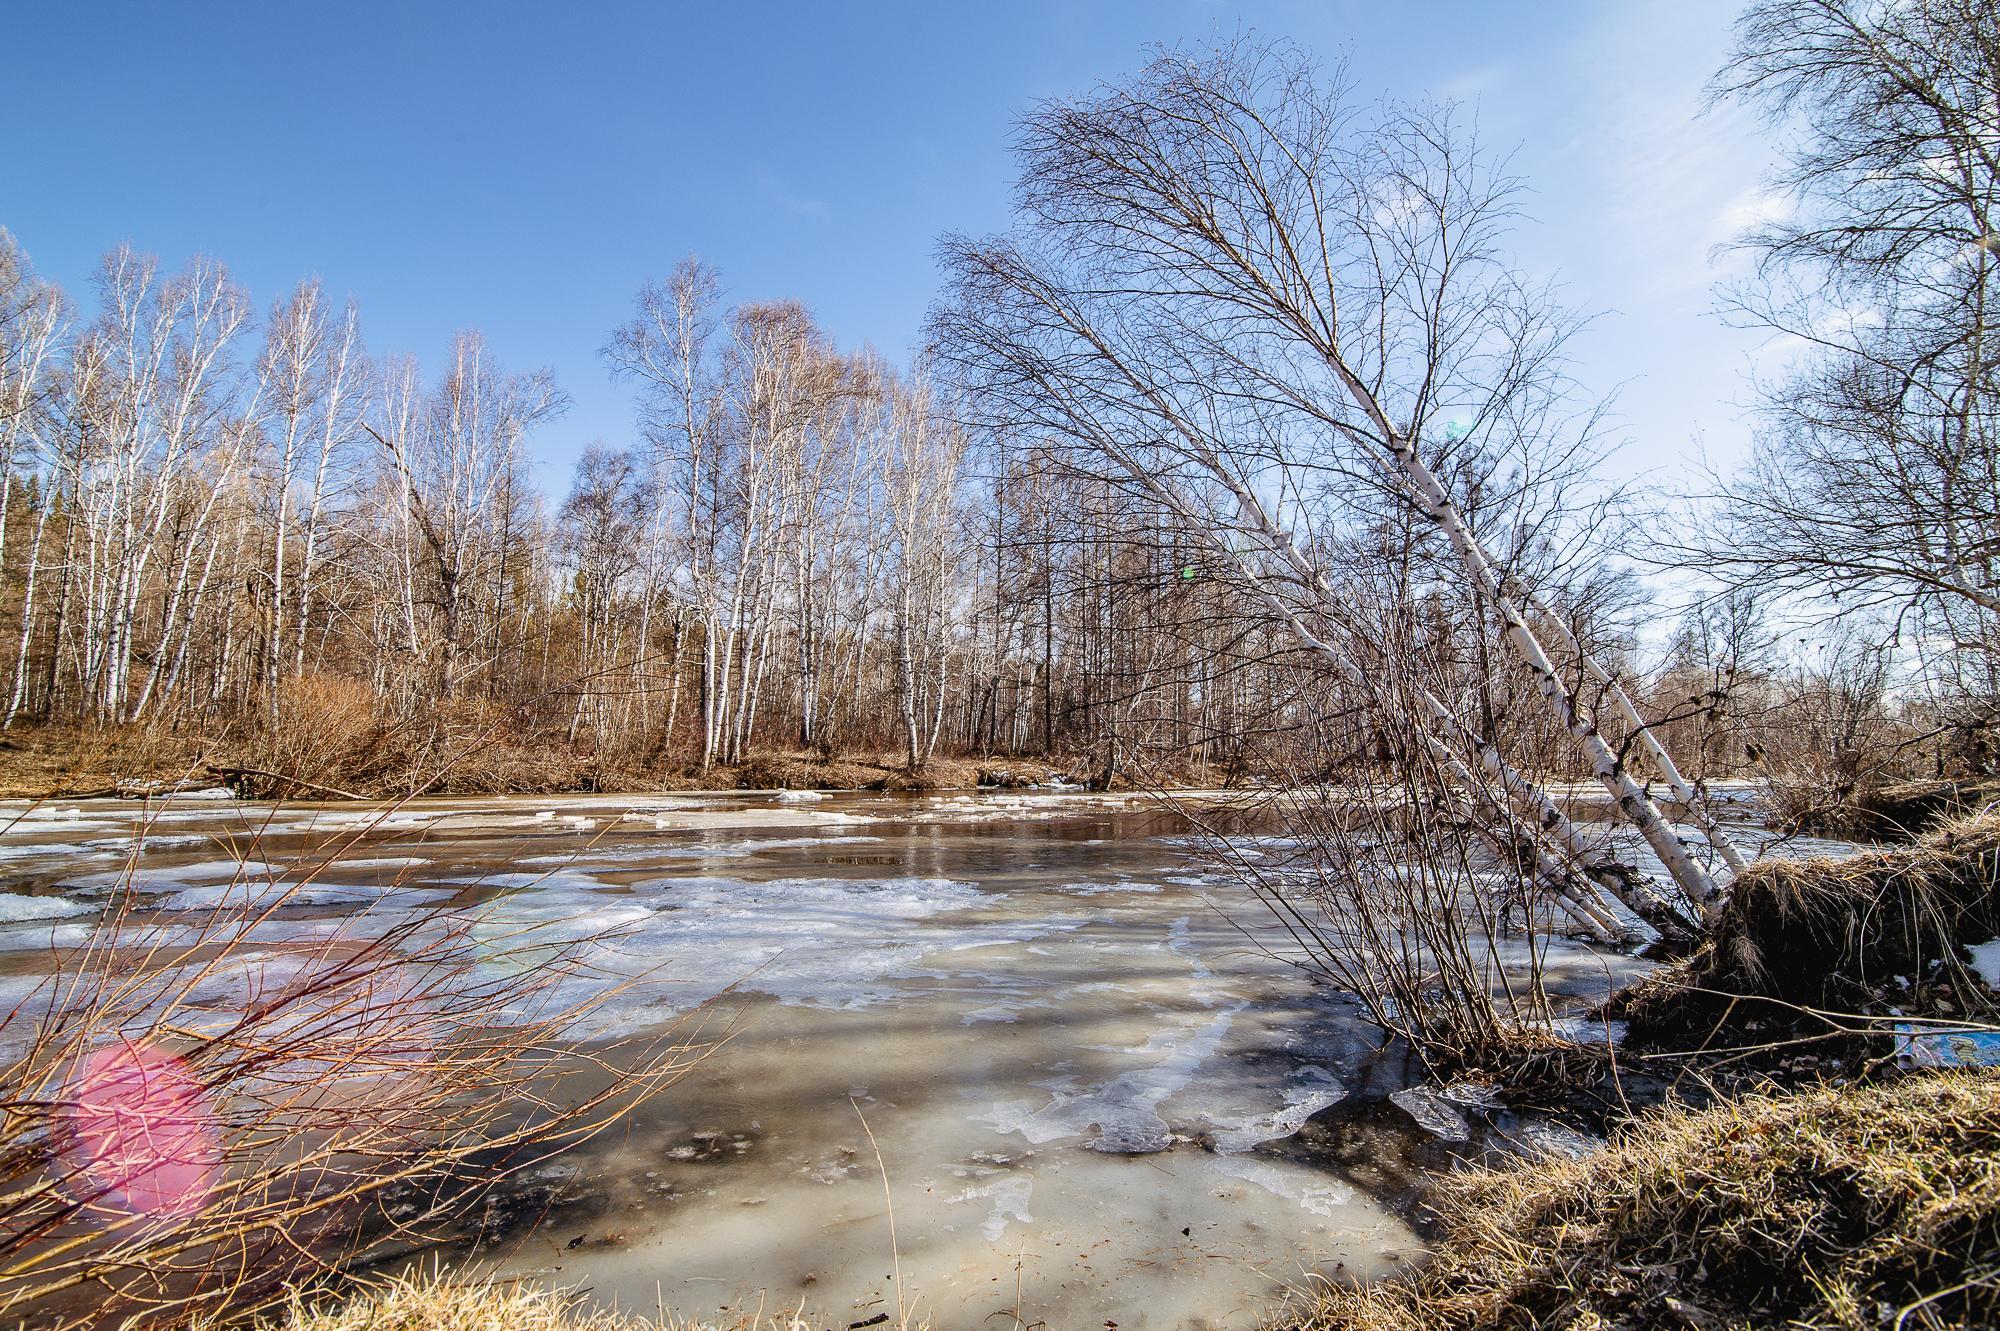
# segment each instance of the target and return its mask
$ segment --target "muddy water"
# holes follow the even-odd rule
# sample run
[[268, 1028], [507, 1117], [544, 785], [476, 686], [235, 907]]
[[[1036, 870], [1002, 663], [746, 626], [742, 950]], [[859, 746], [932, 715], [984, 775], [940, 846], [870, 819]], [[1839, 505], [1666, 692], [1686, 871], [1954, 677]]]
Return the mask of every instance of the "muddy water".
[[[700, 1006], [736, 1033], [666, 1100], [593, 1150], [547, 1172], [554, 1208], [539, 1231], [485, 1254], [507, 1272], [587, 1287], [602, 1303], [714, 1319], [804, 1303], [814, 1323], [839, 1328], [901, 1307], [940, 1326], [1155, 1327], [1252, 1326], [1288, 1288], [1388, 1273], [1421, 1255], [1396, 1182], [1416, 1142], [1458, 1141], [1450, 1104], [1404, 1097], [1369, 1113], [1387, 1128], [1315, 1156], [1295, 1133], [1383, 1090], [1374, 1031], [1351, 1005], [1284, 964], [1282, 941], [1171, 817], [1124, 798], [1035, 796], [531, 798], [422, 801], [387, 814], [349, 806], [253, 806], [222, 800], [0, 807], [0, 1003], [31, 988], [54, 945], [80, 942], [111, 890], [127, 879], [159, 918], [228, 909], [246, 881], [283, 882], [335, 835], [357, 843], [252, 933], [268, 947], [475, 895], [498, 933], [534, 928], [570, 936], [612, 931], [605, 969], [629, 981], [595, 1018], [603, 1034], [657, 1029]], [[1554, 985], [1583, 998], [1630, 971], [1626, 959], [1558, 949]]]

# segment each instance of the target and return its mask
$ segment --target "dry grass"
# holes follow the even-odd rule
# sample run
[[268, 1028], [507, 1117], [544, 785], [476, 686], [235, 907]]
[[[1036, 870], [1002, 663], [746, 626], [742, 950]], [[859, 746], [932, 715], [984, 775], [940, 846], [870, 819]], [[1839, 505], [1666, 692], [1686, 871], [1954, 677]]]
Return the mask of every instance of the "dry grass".
[[[343, 1300], [297, 1298], [282, 1317], [263, 1324], [264, 1331], [641, 1331], [661, 1324], [593, 1308], [575, 1295], [531, 1286], [468, 1282], [432, 1275], [365, 1282]], [[199, 1325], [193, 1331], [220, 1331], [221, 1322]]]
[[[468, 1278], [439, 1270], [420, 1274], [356, 1281], [339, 1297], [295, 1295], [282, 1315], [257, 1324], [257, 1331], [821, 1331], [829, 1319], [808, 1317], [805, 1309], [751, 1312], [726, 1322], [691, 1321], [666, 1309], [647, 1315], [604, 1309], [591, 1303], [586, 1292]], [[883, 1323], [883, 1331], [927, 1331], [929, 1323]], [[194, 1323], [188, 1331], [225, 1331], [226, 1322]]]
[[541, 726], [502, 707], [473, 699], [434, 703], [418, 717], [398, 721], [381, 712], [364, 688], [350, 681], [308, 675], [287, 684], [279, 719], [249, 733], [200, 733], [153, 727], [19, 726], [0, 736], [0, 797], [49, 798], [137, 791], [143, 783], [228, 784], [245, 795], [263, 798], [399, 798], [417, 794], [473, 795], [616, 791], [771, 789], [930, 791], [1039, 783], [1051, 773], [1080, 771], [1076, 761], [935, 756], [921, 774], [908, 774], [896, 753], [862, 753], [829, 757], [815, 752], [775, 750], [707, 770], [658, 753], [594, 752], [569, 744], [565, 725]]
[[29, 799], [112, 791], [120, 782], [151, 777], [173, 779], [199, 767], [204, 743], [199, 737], [148, 727], [96, 727], [17, 725], [0, 735], [0, 797]]
[[1885, 779], [1859, 787], [1828, 786], [1809, 781], [1791, 784], [1780, 779], [1769, 782], [1767, 793], [1775, 825], [1791, 831], [1872, 840], [1908, 840], [1947, 820], [1969, 816], [2000, 797], [2000, 784], [1988, 779], [1934, 778], [1901, 780]]
[[[261, 1323], [258, 1331], [821, 1331], [827, 1319], [809, 1319], [803, 1310], [746, 1314], [728, 1323], [691, 1322], [669, 1311], [638, 1315], [594, 1307], [583, 1293], [521, 1284], [474, 1280], [441, 1272], [359, 1281], [340, 1298], [295, 1296], [282, 1316]], [[189, 1331], [223, 1331], [224, 1323], [197, 1323]], [[884, 1331], [923, 1331], [921, 1326], [905, 1325]]]
[[1745, 1098], [1699, 1112], [1666, 1109], [1639, 1122], [1613, 1146], [1578, 1161], [1463, 1174], [1442, 1180], [1436, 1202], [1443, 1234], [1432, 1262], [1409, 1281], [1328, 1292], [1291, 1322], [1308, 1331], [1455, 1331], [1460, 1328], [1837, 1328], [1976, 1328], [2000, 1324], [2000, 1073], [1938, 1073], [1856, 1090], [1818, 1089], [1793, 1096]]
[[888, 758], [830, 758], [814, 753], [793, 751], [754, 755], [733, 766], [713, 769], [704, 776], [698, 768], [685, 774], [688, 779], [716, 786], [732, 786], [739, 789], [881, 789], [901, 772], [900, 764]]
[[1074, 773], [1080, 766], [1074, 759], [1032, 760], [934, 756], [919, 773], [908, 773], [898, 753], [868, 753], [831, 757], [812, 752], [790, 751], [754, 755], [735, 766], [712, 769], [705, 779], [698, 771], [686, 774], [688, 779], [705, 780], [709, 785], [753, 789], [879, 790], [897, 792], [974, 789], [984, 786], [1008, 788], [1042, 783], [1052, 773]]

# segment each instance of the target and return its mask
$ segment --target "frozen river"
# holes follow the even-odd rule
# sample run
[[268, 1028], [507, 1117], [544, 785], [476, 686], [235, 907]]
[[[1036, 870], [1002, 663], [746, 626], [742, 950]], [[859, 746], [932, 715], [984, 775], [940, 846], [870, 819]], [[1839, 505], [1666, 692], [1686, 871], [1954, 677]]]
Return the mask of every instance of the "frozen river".
[[[938, 1326], [1150, 1327], [1252, 1326], [1289, 1287], [1389, 1273], [1422, 1253], [1405, 1220], [1410, 1162], [1458, 1150], [1448, 1108], [1429, 1133], [1383, 1097], [1403, 1084], [1374, 1057], [1375, 1032], [1353, 1007], [1283, 962], [1260, 907], [1214, 868], [1180, 822], [1135, 798], [1036, 795], [539, 797], [420, 800], [385, 816], [356, 806], [256, 806], [224, 800], [0, 806], [0, 992], [29, 994], [56, 947], [83, 942], [112, 891], [128, 878], [153, 918], [221, 911], [320, 858], [329, 836], [360, 840], [252, 930], [246, 956], [447, 902], [475, 902], [495, 933], [612, 934], [606, 969], [629, 982], [592, 1018], [605, 1034], [661, 1028], [699, 1006], [736, 1034], [660, 1102], [550, 1176], [561, 1182], [544, 1226], [481, 1257], [642, 1312], [664, 1305], [701, 1320], [805, 1304], [813, 1324], [839, 1328], [896, 1309], [898, 1261], [905, 1304]], [[1631, 962], [1558, 948], [1555, 986], [1597, 994]], [[879, 1147], [894, 1207], [894, 1247], [866, 1116]]]

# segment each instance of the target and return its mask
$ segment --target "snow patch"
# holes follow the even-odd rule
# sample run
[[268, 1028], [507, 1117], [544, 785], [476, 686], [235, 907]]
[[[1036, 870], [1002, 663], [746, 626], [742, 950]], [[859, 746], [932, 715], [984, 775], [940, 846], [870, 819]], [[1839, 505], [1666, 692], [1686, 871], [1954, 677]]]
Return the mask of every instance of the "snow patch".
[[1989, 988], [2000, 990], [2000, 938], [1995, 938], [1984, 943], [1967, 946], [1971, 966]]

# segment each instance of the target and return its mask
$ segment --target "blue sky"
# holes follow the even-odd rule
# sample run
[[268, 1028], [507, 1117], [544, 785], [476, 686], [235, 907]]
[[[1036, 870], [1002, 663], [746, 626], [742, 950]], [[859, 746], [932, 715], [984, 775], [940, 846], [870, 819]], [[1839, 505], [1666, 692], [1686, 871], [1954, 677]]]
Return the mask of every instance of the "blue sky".
[[4, 23], [11, 49], [0, 84], [8, 146], [0, 172], [0, 217], [43, 271], [84, 300], [98, 254], [126, 239], [174, 264], [200, 251], [222, 258], [263, 307], [308, 273], [358, 300], [370, 349], [438, 360], [453, 329], [480, 328], [506, 365], [553, 367], [575, 406], [536, 440], [543, 486], [559, 495], [582, 444], [631, 436], [631, 403], [595, 355], [641, 283], [693, 252], [717, 265], [732, 299], [801, 297], [841, 343], [907, 353], [937, 282], [933, 248], [940, 233], [996, 230], [1007, 223], [1010, 123], [1038, 98], [1076, 92], [1136, 66], [1145, 44], [1248, 34], [1290, 38], [1327, 59], [1346, 54], [1364, 90], [1468, 98], [1490, 143], [1510, 148], [1534, 192], [1518, 249], [1527, 267], [1562, 279], [1571, 302], [1602, 316], [1580, 347], [1578, 370], [1594, 388], [1620, 390], [1627, 474], [1673, 474], [1700, 448], [1725, 465], [1745, 447], [1740, 403], [1761, 342], [1713, 318], [1714, 246], [1770, 205], [1758, 189], [1770, 136], [1738, 110], [1699, 115], [1701, 86], [1723, 55], [1735, 3], [1223, 3], [1195, 0], [1105, 3], [689, 4], [60, 4], [22, 0]]

